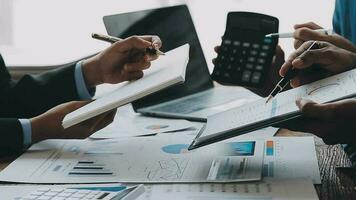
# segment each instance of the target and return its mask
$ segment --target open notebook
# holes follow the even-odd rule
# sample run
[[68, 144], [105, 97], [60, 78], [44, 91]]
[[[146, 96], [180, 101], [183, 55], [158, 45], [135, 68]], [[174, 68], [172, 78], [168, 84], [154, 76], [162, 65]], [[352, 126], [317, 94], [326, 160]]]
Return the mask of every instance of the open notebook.
[[157, 60], [153, 61], [149, 70], [145, 71], [144, 77], [138, 80], [130, 82], [114, 91], [72, 112], [65, 116], [62, 123], [63, 127], [67, 128], [108, 111], [116, 108], [148, 95], [163, 89], [185, 81], [185, 74], [186, 68], [189, 58], [189, 44], [186, 44], [168, 52], [167, 51], [165, 56], [160, 56]]
[[207, 122], [195, 139], [189, 148], [190, 150], [236, 136], [257, 130], [265, 127], [301, 116], [301, 114], [295, 102], [299, 98], [303, 98], [312, 100], [318, 103], [326, 103], [348, 98], [356, 97], [356, 69], [342, 73], [305, 85], [280, 93], [270, 102], [266, 104], [266, 99], [264, 98], [227, 111], [216, 114], [208, 117]]

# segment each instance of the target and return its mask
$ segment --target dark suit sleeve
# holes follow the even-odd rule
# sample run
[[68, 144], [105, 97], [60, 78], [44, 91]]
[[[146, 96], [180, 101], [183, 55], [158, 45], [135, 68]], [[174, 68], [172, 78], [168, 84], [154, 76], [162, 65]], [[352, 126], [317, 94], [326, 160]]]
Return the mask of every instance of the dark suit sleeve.
[[12, 118], [0, 118], [0, 130], [1, 135], [0, 144], [0, 156], [9, 154], [13, 154], [19, 152], [23, 150], [23, 132], [22, 127], [19, 121], [19, 120]]
[[0, 57], [0, 113], [1, 111], [0, 118], [4, 117], [17, 118], [30, 118], [41, 114], [51, 108], [62, 103], [75, 100], [80, 100], [76, 89], [74, 74], [75, 64], [72, 64], [65, 67], [47, 72], [40, 75], [26, 75], [18, 81], [13, 81]]
[[19, 151], [23, 150], [23, 133], [22, 126], [18, 119], [23, 118], [28, 119], [41, 114], [46, 111], [55, 106], [62, 103], [74, 100], [79, 100], [75, 83], [74, 73], [75, 67], [75, 63], [56, 70], [49, 71], [40, 75], [26, 75], [18, 81], [13, 80], [10, 75], [0, 54], [0, 155], [19, 152]]

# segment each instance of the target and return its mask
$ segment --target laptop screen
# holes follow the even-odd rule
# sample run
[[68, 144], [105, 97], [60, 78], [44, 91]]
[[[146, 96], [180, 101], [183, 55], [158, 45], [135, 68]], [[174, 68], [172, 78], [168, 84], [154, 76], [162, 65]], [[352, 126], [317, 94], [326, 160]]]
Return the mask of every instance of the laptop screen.
[[103, 18], [106, 29], [109, 35], [124, 38], [134, 35], [157, 35], [161, 38], [163, 45], [161, 49], [164, 52], [171, 50], [186, 43], [190, 43], [190, 50], [189, 61], [186, 73], [186, 80], [184, 84], [174, 86], [143, 98], [132, 103], [135, 110], [145, 107], [158, 104], [163, 102], [199, 92], [213, 87], [208, 68], [191, 16], [186, 5], [181, 5], [177, 6], [169, 7], [133, 12], [107, 16]]

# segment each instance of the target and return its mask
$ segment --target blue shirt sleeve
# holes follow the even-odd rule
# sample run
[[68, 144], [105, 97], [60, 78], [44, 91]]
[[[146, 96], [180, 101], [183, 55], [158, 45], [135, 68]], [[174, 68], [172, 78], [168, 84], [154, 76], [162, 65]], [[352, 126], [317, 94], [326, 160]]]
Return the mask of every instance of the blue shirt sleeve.
[[31, 145], [32, 141], [32, 135], [31, 124], [29, 119], [19, 119], [20, 122], [22, 126], [23, 134], [24, 138], [23, 136], [23, 141], [24, 149], [28, 148]]
[[82, 61], [81, 61], [77, 63], [75, 67], [75, 78], [76, 88], [79, 96], [81, 100], [91, 100], [95, 93], [95, 88], [88, 89], [86, 86], [86, 85], [82, 70]]

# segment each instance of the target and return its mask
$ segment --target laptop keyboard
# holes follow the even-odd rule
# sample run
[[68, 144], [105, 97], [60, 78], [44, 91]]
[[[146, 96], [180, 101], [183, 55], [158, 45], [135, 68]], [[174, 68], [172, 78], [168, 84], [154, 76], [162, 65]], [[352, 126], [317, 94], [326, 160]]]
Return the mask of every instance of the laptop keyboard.
[[189, 98], [182, 100], [177, 101], [173, 101], [164, 105], [162, 105], [153, 109], [154, 111], [161, 112], [165, 112], [178, 113], [187, 114], [216, 106], [230, 102], [242, 97], [241, 92], [232, 93], [228, 93], [227, 90], [223, 89], [212, 89], [197, 96], [193, 96]]

